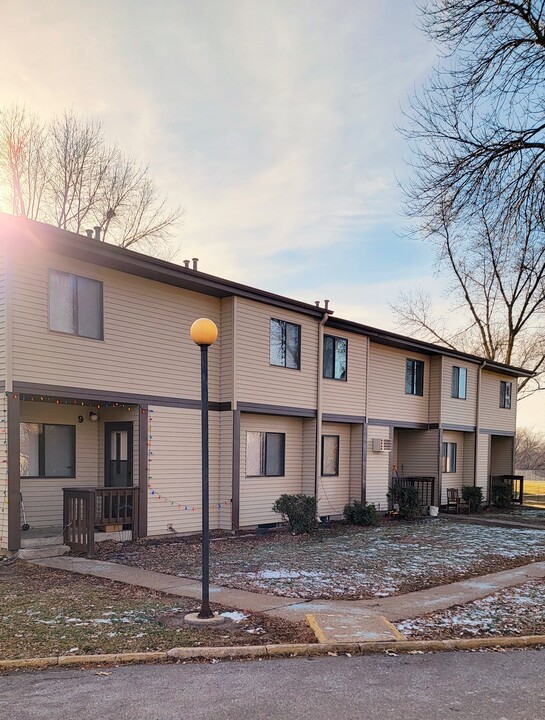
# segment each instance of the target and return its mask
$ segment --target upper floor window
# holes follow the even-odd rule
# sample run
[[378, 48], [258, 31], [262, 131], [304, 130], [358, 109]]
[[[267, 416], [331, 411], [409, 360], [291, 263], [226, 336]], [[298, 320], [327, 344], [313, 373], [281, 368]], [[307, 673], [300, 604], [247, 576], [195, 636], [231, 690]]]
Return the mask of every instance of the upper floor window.
[[447, 442], [443, 442], [442, 447], [442, 473], [456, 473], [457, 457], [457, 443]]
[[337, 435], [322, 435], [322, 459], [321, 476], [339, 476], [339, 453], [340, 437]]
[[512, 401], [512, 382], [504, 381], [500, 381], [500, 408], [511, 409]]
[[467, 389], [467, 369], [462, 367], [452, 366], [452, 382], [451, 397], [453, 398], [466, 399]]
[[405, 393], [414, 395], [423, 396], [424, 372], [424, 362], [419, 360], [411, 359], [406, 359], [406, 370]]
[[270, 364], [295, 369], [300, 369], [301, 347], [301, 325], [273, 318], [270, 321]]
[[323, 362], [323, 377], [326, 378], [346, 381], [347, 377], [347, 350], [348, 342], [346, 339], [329, 335], [324, 335]]
[[246, 439], [246, 476], [250, 477], [255, 476], [284, 476], [285, 472], [285, 434], [283, 433], [248, 431]]
[[49, 270], [49, 330], [102, 340], [103, 336], [103, 284], [99, 281], [56, 270]]
[[75, 478], [75, 426], [65, 425], [33, 423], [23, 422], [20, 426], [20, 439], [21, 477], [38, 478]]

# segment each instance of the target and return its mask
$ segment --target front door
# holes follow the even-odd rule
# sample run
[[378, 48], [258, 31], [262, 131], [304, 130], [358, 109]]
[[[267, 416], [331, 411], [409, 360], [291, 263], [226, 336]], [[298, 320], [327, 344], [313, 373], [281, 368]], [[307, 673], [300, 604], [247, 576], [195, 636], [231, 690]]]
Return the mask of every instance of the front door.
[[114, 422], [105, 424], [105, 487], [129, 487], [133, 485], [133, 422]]

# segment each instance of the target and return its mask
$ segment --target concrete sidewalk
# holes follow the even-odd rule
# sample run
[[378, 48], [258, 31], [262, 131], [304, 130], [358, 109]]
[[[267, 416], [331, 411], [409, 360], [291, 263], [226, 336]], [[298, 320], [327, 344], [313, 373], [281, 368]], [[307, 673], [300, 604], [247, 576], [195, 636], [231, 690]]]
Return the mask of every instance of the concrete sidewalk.
[[[428, 589], [386, 598], [350, 601], [334, 600], [322, 600], [302, 601], [297, 599], [257, 593], [211, 585], [210, 590], [211, 601], [245, 611], [263, 612], [272, 616], [297, 622], [305, 620], [307, 614], [333, 613], [347, 617], [353, 616], [373, 618], [381, 616], [392, 622], [414, 618], [425, 614], [482, 598], [504, 588], [519, 585], [529, 580], [545, 578], [545, 562], [537, 562], [520, 567]], [[62, 556], [31, 561], [36, 565], [88, 575], [160, 591], [167, 594], [201, 600], [201, 585], [199, 581], [114, 563], [69, 556]]]

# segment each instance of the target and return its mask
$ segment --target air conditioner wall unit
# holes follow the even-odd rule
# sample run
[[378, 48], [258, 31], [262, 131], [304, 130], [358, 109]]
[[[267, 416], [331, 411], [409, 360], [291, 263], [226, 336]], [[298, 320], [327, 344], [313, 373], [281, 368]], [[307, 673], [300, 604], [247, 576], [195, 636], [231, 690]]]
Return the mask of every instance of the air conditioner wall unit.
[[372, 438], [372, 450], [375, 452], [389, 452], [392, 448], [392, 443], [391, 439], [387, 438], [386, 439], [382, 438]]

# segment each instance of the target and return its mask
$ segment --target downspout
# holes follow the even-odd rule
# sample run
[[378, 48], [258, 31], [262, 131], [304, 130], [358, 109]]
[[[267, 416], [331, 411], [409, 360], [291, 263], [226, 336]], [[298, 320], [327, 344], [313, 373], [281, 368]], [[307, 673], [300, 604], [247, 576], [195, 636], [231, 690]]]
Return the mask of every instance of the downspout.
[[323, 365], [323, 329], [331, 313], [327, 311], [327, 300], [326, 302], [326, 311], [323, 315], [319, 324], [317, 376], [317, 391], [316, 414], [316, 441], [314, 491], [316, 502], [316, 511], [317, 517], [319, 520], [318, 497], [318, 486], [321, 473], [321, 447], [322, 425], [322, 387]]
[[480, 427], [480, 415], [481, 393], [481, 376], [482, 370], [486, 364], [486, 360], [483, 360], [478, 369], [476, 399], [476, 420], [475, 431], [474, 470], [473, 485], [477, 486], [478, 456], [478, 451], [479, 443], [478, 443]]

